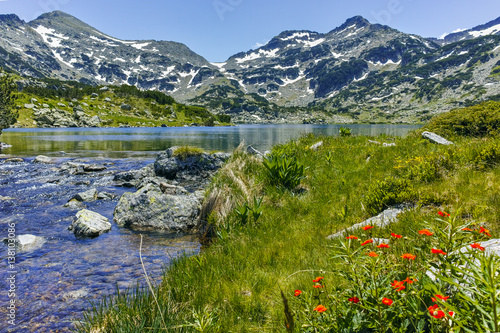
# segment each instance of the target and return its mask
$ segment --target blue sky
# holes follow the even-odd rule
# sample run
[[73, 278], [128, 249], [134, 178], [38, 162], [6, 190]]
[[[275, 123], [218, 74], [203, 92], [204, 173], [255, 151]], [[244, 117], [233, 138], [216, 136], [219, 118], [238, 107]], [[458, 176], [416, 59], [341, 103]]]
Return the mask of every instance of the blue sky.
[[255, 48], [269, 40], [284, 30], [310, 30], [320, 32], [327, 32], [341, 25], [346, 19], [356, 15], [361, 15], [373, 23], [386, 24], [401, 31], [428, 37], [438, 37], [444, 33], [459, 29], [470, 28], [490, 21], [500, 16], [500, 0], [456, 0], [452, 1], [428, 0], [353, 0], [349, 1], [327, 0], [193, 0], [0, 0], [0, 14], [16, 14], [26, 21], [30, 21], [42, 13], [60, 9], [78, 18], [105, 33], [114, 37], [131, 40], [150, 39], [175, 41], [183, 43], [208, 60], [214, 62], [222, 62], [235, 53]]

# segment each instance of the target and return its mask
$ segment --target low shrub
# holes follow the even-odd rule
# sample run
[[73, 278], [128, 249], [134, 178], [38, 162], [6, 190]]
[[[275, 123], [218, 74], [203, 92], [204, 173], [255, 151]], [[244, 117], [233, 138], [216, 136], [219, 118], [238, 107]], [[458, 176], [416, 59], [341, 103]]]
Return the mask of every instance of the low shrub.
[[384, 180], [375, 182], [369, 189], [363, 200], [367, 212], [372, 215], [375, 215], [387, 208], [394, 205], [409, 202], [415, 201], [417, 196], [410, 182], [404, 179], [398, 178], [387, 178]]

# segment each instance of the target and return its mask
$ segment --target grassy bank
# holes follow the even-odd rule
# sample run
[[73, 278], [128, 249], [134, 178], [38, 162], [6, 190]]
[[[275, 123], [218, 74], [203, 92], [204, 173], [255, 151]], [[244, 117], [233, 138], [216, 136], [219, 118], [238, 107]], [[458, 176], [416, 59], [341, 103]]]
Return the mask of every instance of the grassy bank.
[[[155, 289], [158, 304], [147, 290], [137, 291], [133, 296], [116, 296], [90, 313], [81, 328], [83, 332], [286, 332], [282, 290], [288, 299], [294, 299], [294, 290], [310, 290], [311, 280], [322, 275], [329, 281], [329, 294], [353, 284], [334, 273], [342, 263], [341, 259], [334, 257], [333, 248], [340, 241], [329, 241], [325, 237], [376, 214], [389, 206], [399, 203], [409, 203], [415, 207], [400, 215], [399, 222], [386, 229], [373, 230], [372, 237], [384, 237], [390, 232], [416, 237], [420, 229], [429, 226], [426, 222], [434, 219], [437, 211], [452, 212], [457, 219], [474, 227], [487, 227], [493, 235], [499, 235], [500, 228], [500, 137], [492, 131], [482, 135], [459, 136], [455, 130], [447, 137], [456, 143], [450, 147], [432, 144], [416, 132], [404, 138], [387, 136], [373, 137], [354, 136], [324, 137], [306, 136], [273, 149], [273, 156], [283, 156], [288, 161], [295, 159], [298, 166], [304, 166], [304, 177], [299, 186], [291, 189], [272, 178], [260, 159], [238, 152], [217, 175], [208, 191], [204, 211], [210, 227], [207, 231], [214, 237], [213, 242], [198, 256], [179, 259], [166, 271], [162, 284]], [[322, 332], [321, 326], [307, 328], [295, 327], [295, 331]], [[290, 312], [297, 317], [300, 308], [291, 303]], [[309, 148], [320, 140], [324, 143], [316, 150]], [[374, 142], [396, 144], [387, 147]], [[306, 315], [314, 315], [310, 308]]]

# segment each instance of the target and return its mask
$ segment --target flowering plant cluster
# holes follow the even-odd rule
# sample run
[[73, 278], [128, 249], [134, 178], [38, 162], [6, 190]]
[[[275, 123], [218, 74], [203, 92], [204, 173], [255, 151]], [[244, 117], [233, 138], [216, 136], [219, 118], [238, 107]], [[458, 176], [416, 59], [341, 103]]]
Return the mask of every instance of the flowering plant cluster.
[[[371, 233], [377, 229], [372, 226], [364, 226], [357, 236], [353, 235], [346, 236], [336, 249], [334, 257], [342, 262], [334, 274], [313, 279], [310, 290], [296, 290], [293, 297], [294, 327], [299, 327], [301, 332], [448, 332], [498, 332], [500, 325], [500, 258], [494, 254], [488, 254], [480, 242], [491, 238], [491, 233], [484, 227], [472, 228], [472, 223], [462, 223], [460, 219], [440, 210], [439, 217], [424, 229], [416, 231], [414, 235], [400, 235], [394, 232], [387, 235], [387, 239], [373, 238]], [[327, 289], [325, 280], [333, 287]]]

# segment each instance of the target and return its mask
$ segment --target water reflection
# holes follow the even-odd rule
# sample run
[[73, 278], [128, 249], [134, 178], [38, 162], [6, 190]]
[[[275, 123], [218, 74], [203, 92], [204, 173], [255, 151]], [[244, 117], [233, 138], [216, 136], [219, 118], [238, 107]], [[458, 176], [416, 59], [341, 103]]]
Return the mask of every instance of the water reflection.
[[[230, 127], [146, 128], [110, 128], [14, 129], [5, 130], [0, 137], [0, 141], [10, 144], [12, 148], [5, 149], [2, 153], [23, 156], [34, 156], [40, 154], [55, 155], [62, 151], [80, 156], [91, 156], [124, 157], [132, 155], [150, 155], [158, 151], [164, 150], [172, 146], [189, 145], [200, 147], [205, 149], [229, 152], [235, 149], [242, 140], [260, 150], [266, 150], [278, 143], [282, 143], [297, 138], [302, 134], [309, 133], [328, 135], [338, 135], [340, 125], [243, 125]], [[401, 136], [419, 127], [418, 125], [343, 125], [352, 129], [352, 134], [375, 136], [381, 134], [396, 136]]]

